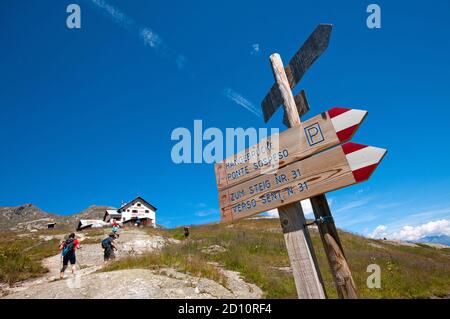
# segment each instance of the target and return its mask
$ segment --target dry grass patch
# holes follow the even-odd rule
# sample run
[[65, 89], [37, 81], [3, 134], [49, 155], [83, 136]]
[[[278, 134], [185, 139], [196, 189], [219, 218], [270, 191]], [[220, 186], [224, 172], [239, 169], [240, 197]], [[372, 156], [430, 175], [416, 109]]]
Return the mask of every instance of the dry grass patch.
[[5, 283], [12, 284], [16, 282], [40, 276], [48, 271], [48, 270], [41, 265], [42, 259], [55, 255], [59, 252], [59, 240], [55, 239], [47, 241], [40, 240], [36, 237], [30, 238], [19, 238], [11, 236], [3, 237], [0, 238], [0, 281]]
[[152, 269], [157, 269], [166, 267], [170, 267], [184, 273], [199, 277], [207, 278], [218, 282], [223, 285], [226, 285], [226, 278], [216, 267], [210, 264], [198, 255], [190, 253], [191, 249], [189, 244], [185, 245], [173, 245], [167, 246], [160, 251], [148, 253], [140, 256], [129, 257], [117, 260], [102, 269], [102, 271], [110, 271], [135, 268]]
[[[450, 294], [450, 249], [438, 249], [430, 247], [412, 247], [391, 245], [383, 241], [369, 239], [345, 232], [340, 231], [340, 237], [358, 290], [359, 298], [427, 298], [435, 296], [442, 297]], [[297, 298], [292, 274], [286, 271], [289, 261], [282, 232], [278, 219], [247, 219], [231, 224], [213, 224], [190, 227], [191, 254], [198, 255], [205, 260], [218, 262], [230, 270], [239, 271], [246, 280], [259, 286], [268, 298]], [[337, 294], [320, 237], [317, 231], [310, 230], [311, 235], [327, 294], [329, 298], [337, 298]], [[366, 284], [367, 277], [371, 274], [366, 272], [368, 264], [378, 264], [381, 268], [381, 289], [369, 289]], [[226, 248], [226, 252], [215, 254], [205, 254], [200, 251], [212, 245], [218, 245]], [[167, 230], [167, 235], [180, 239], [184, 238], [182, 228]]]

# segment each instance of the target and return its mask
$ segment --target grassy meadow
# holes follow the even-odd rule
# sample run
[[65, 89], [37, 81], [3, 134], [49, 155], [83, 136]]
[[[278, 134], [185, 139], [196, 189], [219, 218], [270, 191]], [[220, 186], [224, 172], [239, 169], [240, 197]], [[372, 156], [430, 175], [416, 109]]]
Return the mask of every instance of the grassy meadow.
[[[182, 228], [163, 230], [148, 229], [149, 232], [184, 241], [181, 245], [169, 245], [161, 251], [138, 257], [132, 257], [112, 263], [105, 271], [130, 268], [156, 268], [168, 266], [176, 268], [180, 271], [217, 280], [223, 280], [217, 270], [211, 266], [211, 262], [218, 263], [227, 269], [240, 272], [246, 280], [259, 286], [264, 292], [266, 298], [296, 298], [296, 291], [292, 275], [289, 271], [289, 261], [282, 233], [277, 219], [248, 219], [230, 225], [212, 224], [190, 227], [190, 238], [185, 241]], [[419, 298], [444, 297], [450, 295], [450, 249], [438, 249], [423, 245], [416, 247], [397, 245], [383, 241], [369, 239], [345, 232], [340, 232], [340, 236], [358, 291], [360, 298]], [[311, 231], [313, 243], [317, 256], [328, 298], [338, 298], [319, 235], [316, 231]], [[366, 284], [367, 277], [371, 274], [366, 271], [369, 264], [378, 264], [381, 268], [381, 289], [369, 289]], [[205, 249], [214, 245], [226, 248], [223, 252], [208, 253]]]
[[[217, 264], [226, 269], [240, 272], [244, 279], [259, 286], [263, 290], [265, 298], [296, 298], [295, 284], [289, 269], [289, 261], [278, 219], [248, 219], [231, 224], [210, 224], [191, 227], [189, 239], [184, 238], [183, 228], [167, 229], [140, 228], [149, 234], [178, 239], [181, 243], [168, 245], [160, 251], [114, 261], [101, 271], [137, 268], [153, 269], [172, 267], [182, 272], [211, 279], [226, 285], [226, 277], [217, 269]], [[369, 239], [341, 231], [340, 236], [360, 298], [417, 298], [448, 297], [450, 293], [450, 248], [439, 249], [424, 245], [415, 246], [399, 245], [386, 241]], [[43, 240], [44, 236], [61, 234], [68, 235], [68, 230], [43, 230], [26, 236], [19, 236], [15, 233], [3, 233], [0, 237], [0, 282], [11, 284], [23, 280], [40, 276], [47, 271], [41, 264], [41, 260], [58, 253], [59, 239]], [[328, 298], [338, 298], [319, 235], [312, 229], [311, 234]], [[381, 268], [381, 289], [369, 289], [366, 284], [367, 277], [371, 274], [366, 271], [369, 264], [378, 264]], [[104, 230], [92, 230], [84, 232], [92, 239], [86, 239], [82, 244], [99, 243], [98, 236], [105, 234]]]
[[0, 237], [0, 282], [11, 284], [31, 278], [40, 276], [49, 271], [41, 265], [42, 259], [52, 256], [58, 253], [59, 240], [53, 239], [46, 241], [42, 240], [39, 235], [45, 236], [46, 232], [36, 233], [26, 237], [18, 237], [16, 233], [3, 232]]
[[[50, 230], [46, 229], [35, 232], [30, 232], [22, 234], [18, 234], [14, 232], [2, 232], [0, 236], [0, 283], [14, 284], [14, 283], [32, 278], [38, 277], [49, 271], [41, 265], [41, 261], [45, 258], [59, 254], [59, 246], [61, 239], [54, 238], [49, 240], [43, 239], [46, 237], [50, 238], [56, 236], [65, 236], [74, 231], [72, 227], [65, 227]], [[103, 234], [103, 230], [97, 230], [93, 229], [84, 232], [90, 236]]]

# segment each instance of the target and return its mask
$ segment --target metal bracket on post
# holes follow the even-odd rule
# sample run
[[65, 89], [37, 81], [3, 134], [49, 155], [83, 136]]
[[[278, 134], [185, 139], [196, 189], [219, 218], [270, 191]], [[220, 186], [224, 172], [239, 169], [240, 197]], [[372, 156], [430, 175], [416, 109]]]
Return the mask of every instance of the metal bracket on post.
[[304, 224], [305, 227], [309, 227], [307, 226], [322, 224], [333, 223], [334, 221], [332, 216], [320, 216], [319, 218], [314, 220], [314, 221], [307, 223]]

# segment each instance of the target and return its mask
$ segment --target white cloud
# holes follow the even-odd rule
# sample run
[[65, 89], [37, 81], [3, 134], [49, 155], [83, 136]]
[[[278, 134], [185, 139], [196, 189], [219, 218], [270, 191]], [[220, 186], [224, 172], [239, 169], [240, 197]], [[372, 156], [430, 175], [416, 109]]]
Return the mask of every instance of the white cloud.
[[392, 234], [392, 238], [402, 240], [409, 241], [413, 241], [418, 240], [424, 237], [429, 236], [445, 235], [450, 236], [450, 220], [443, 219], [441, 220], [433, 221], [417, 226], [405, 226], [399, 231]]
[[419, 240], [427, 236], [434, 236], [445, 235], [450, 236], [450, 220], [442, 219], [443, 220], [432, 221], [416, 226], [404, 225], [400, 230], [392, 232], [387, 231], [388, 227], [384, 225], [380, 225], [375, 228], [373, 232], [368, 235], [369, 237], [374, 238], [378, 238], [385, 237], [391, 239], [406, 241], [414, 241]]
[[274, 218], [278, 218], [279, 216], [277, 209], [273, 209], [266, 212], [266, 213], [268, 217]]
[[211, 208], [209, 209], [202, 209], [196, 212], [195, 215], [199, 217], [204, 217], [214, 215], [219, 215], [219, 211], [217, 209]]
[[178, 68], [181, 69], [184, 67], [187, 61], [186, 57], [182, 55], [178, 55], [176, 58], [176, 63]]
[[239, 93], [230, 88], [226, 88], [223, 90], [223, 94], [229, 99], [235, 103], [243, 107], [254, 114], [259, 117], [261, 117], [261, 114], [258, 108], [251, 102], [242, 95]]
[[[311, 203], [309, 199], [307, 199], [302, 201], [301, 202], [301, 203], [303, 210], [305, 216], [308, 217], [308, 215], [312, 215], [313, 213]], [[273, 218], [278, 218], [279, 216], [277, 209], [273, 209], [266, 212], [266, 216]]]
[[252, 48], [251, 55], [257, 55], [259, 53], [260, 49], [260, 45], [257, 43], [256, 43], [252, 45]]
[[121, 11], [120, 9], [109, 4], [103, 0], [91, 0], [91, 2], [106, 13], [115, 23], [120, 25], [125, 28], [129, 31], [134, 32], [141, 38], [144, 44], [156, 49], [162, 44], [162, 40], [157, 33], [147, 26], [138, 26], [136, 22]]
[[157, 52], [160, 56], [168, 58], [177, 65], [180, 70], [185, 66], [187, 60], [183, 55], [172, 52], [169, 49], [164, 43], [161, 37], [153, 29], [148, 26], [143, 26], [139, 24], [133, 19], [122, 12], [119, 8], [109, 4], [106, 0], [91, 0], [91, 2], [112, 19], [113, 22], [124, 28], [129, 32], [139, 37], [145, 46], [148, 46]]
[[411, 208], [408, 208], [408, 210], [403, 209], [402, 217], [398, 217], [387, 225], [391, 231], [391, 233], [398, 232], [406, 225], [416, 225], [428, 223], [431, 220], [438, 220], [442, 219], [446, 220], [450, 220], [450, 207], [440, 208], [434, 208], [429, 209], [421, 211], [416, 213], [411, 213]]
[[140, 31], [140, 35], [144, 42], [144, 44], [149, 46], [153, 48], [155, 48], [159, 46], [161, 42], [162, 42], [160, 38], [154, 31], [147, 27], [145, 27]]
[[380, 225], [376, 227], [373, 232], [368, 235], [368, 237], [373, 238], [379, 238], [386, 237], [386, 234], [387, 226], [383, 225]]
[[134, 24], [134, 20], [130, 18], [127, 16], [116, 7], [113, 6], [107, 3], [106, 1], [102, 0], [91, 0], [93, 4], [94, 4], [101, 9], [111, 17], [115, 23], [120, 24], [125, 27], [129, 26], [133, 24]]
[[365, 198], [352, 201], [334, 211], [334, 213], [339, 213], [343, 212], [359, 207], [363, 206], [370, 202], [370, 200], [373, 198], [369, 197], [365, 197]]
[[301, 201], [301, 203], [304, 213], [305, 216], [309, 215], [313, 215], [313, 212], [312, 205], [309, 199], [308, 199]]
[[200, 209], [201, 208], [206, 208], [207, 205], [205, 203], [201, 202], [199, 204], [198, 202], [195, 206], [195, 207]]

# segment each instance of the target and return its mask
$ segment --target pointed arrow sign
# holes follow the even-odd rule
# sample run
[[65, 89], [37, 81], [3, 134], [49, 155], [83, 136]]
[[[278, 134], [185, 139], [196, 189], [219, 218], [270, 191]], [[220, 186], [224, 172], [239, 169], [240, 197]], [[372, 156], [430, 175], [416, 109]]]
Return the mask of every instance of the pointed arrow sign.
[[[289, 63], [285, 68], [286, 75], [291, 88], [295, 87], [309, 68], [320, 56], [327, 48], [331, 34], [332, 28], [332, 24], [319, 24], [306, 41], [289, 62]], [[261, 104], [264, 116], [264, 120], [266, 123], [283, 102], [277, 84], [274, 84], [266, 96]], [[295, 97], [297, 108], [301, 108], [298, 104], [301, 98], [300, 94]], [[304, 113], [299, 112], [301, 116]]]
[[266, 174], [276, 170], [290, 163], [303, 159], [321, 151], [328, 149], [342, 143], [350, 140], [360, 125], [367, 115], [367, 111], [345, 108], [334, 108], [304, 122], [300, 125], [287, 130], [279, 134], [271, 136], [263, 140], [242, 152], [234, 155], [215, 165], [215, 169], [217, 185], [219, 190], [225, 189], [256, 177], [261, 174]]
[[373, 172], [386, 153], [385, 149], [348, 142], [331, 150], [288, 165], [273, 174], [262, 175], [254, 179], [240, 184], [219, 192], [219, 199], [222, 221], [230, 221], [243, 218], [291, 203], [361, 182], [367, 180]]

